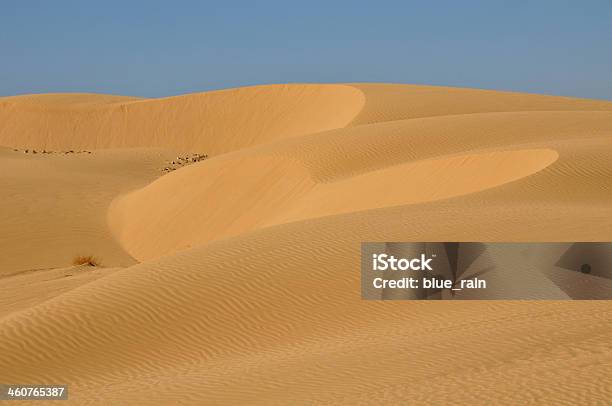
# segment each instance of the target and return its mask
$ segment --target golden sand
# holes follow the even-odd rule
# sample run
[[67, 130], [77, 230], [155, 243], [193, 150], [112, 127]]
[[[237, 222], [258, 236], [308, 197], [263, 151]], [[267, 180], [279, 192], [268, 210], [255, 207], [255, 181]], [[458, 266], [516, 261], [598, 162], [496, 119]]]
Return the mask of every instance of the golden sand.
[[[263, 404], [581, 404], [604, 404], [612, 398], [612, 304], [605, 302], [455, 302], [373, 302], [360, 300], [360, 241], [612, 241], [612, 102], [455, 88], [381, 84], [299, 85], [260, 86], [158, 99], [79, 94], [32, 95], [0, 98], [0, 341], [0, 383], [69, 383], [70, 404]], [[95, 255], [103, 266], [70, 266], [77, 255]], [[179, 165], [179, 157], [206, 154], [206, 159]]]

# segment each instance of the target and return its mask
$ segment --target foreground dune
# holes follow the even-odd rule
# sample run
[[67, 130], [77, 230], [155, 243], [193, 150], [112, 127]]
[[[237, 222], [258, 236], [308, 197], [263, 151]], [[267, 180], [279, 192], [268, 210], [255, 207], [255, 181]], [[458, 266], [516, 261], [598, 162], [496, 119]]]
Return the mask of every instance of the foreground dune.
[[[0, 316], [0, 383], [69, 383], [72, 404], [492, 404], [602, 404], [612, 397], [612, 306], [604, 301], [580, 302], [398, 302], [364, 301], [360, 299], [359, 258], [361, 241], [612, 241], [612, 102], [476, 90], [404, 85], [359, 84], [263, 86], [152, 100], [96, 95], [37, 95], [0, 98], [0, 185], [4, 193], [0, 206], [0, 273], [4, 294]], [[95, 254], [106, 268], [70, 267], [73, 256]], [[206, 160], [193, 159], [193, 154], [207, 154]]]

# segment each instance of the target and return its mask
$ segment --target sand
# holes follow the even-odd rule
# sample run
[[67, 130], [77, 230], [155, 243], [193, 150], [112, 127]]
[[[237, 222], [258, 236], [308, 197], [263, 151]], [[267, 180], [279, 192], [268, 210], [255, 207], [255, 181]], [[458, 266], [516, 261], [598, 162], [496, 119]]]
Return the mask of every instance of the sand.
[[[195, 404], [605, 404], [612, 396], [612, 304], [605, 301], [489, 301], [397, 302], [363, 301], [360, 297], [359, 249], [361, 241], [612, 241], [612, 102], [456, 88], [379, 84], [314, 85], [298, 84], [252, 87], [158, 99], [82, 94], [32, 95], [0, 98], [0, 318], [0, 383], [69, 383], [70, 404]], [[73, 266], [73, 257], [94, 254], [103, 266]], [[185, 164], [183, 157], [206, 154], [207, 158]]]

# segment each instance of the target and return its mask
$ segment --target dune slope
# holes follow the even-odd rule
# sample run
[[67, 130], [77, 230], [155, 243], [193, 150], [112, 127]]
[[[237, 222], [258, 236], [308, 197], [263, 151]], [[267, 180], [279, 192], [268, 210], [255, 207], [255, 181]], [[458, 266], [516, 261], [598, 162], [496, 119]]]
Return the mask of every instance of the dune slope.
[[4, 195], [0, 202], [0, 253], [0, 276], [35, 269], [45, 269], [70, 265], [73, 258], [79, 255], [97, 255], [106, 266], [127, 266], [137, 262], [116, 241], [107, 225], [107, 208], [116, 195], [145, 185], [159, 175], [159, 168], [170, 153], [149, 149], [145, 150], [131, 149], [68, 153], [64, 152], [44, 153], [0, 148], [0, 189]]
[[354, 87], [342, 85], [274, 85], [233, 89], [158, 99], [128, 99], [97, 95], [35, 95], [0, 98], [0, 145], [28, 148], [64, 149], [138, 147], [162, 147], [177, 150], [217, 154], [286, 137], [342, 127], [352, 120], [364, 103], [363, 93]]

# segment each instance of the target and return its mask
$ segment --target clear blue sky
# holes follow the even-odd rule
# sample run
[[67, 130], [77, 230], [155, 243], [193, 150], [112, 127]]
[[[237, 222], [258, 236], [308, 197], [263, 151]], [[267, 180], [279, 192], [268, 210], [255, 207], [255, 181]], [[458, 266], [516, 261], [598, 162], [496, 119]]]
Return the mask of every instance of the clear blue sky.
[[253, 84], [299, 82], [393, 82], [461, 86], [612, 99], [612, 0], [524, 0], [320, 1], [132, 1], [7, 0], [0, 3], [0, 95], [49, 92], [92, 92], [154, 97]]

